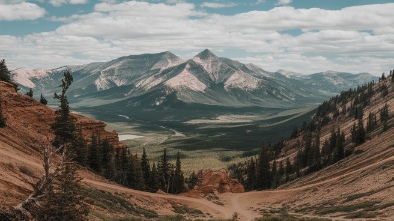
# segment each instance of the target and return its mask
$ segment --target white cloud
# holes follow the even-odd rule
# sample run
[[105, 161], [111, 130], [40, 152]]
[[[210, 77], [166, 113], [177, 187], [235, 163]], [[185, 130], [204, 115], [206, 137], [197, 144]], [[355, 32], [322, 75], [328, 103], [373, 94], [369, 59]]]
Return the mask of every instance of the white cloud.
[[201, 7], [214, 8], [219, 8], [234, 7], [238, 5], [239, 4], [233, 3], [221, 3], [207, 2], [203, 2], [201, 5]]
[[25, 2], [25, 0], [0, 0], [0, 4], [15, 4], [23, 2]]
[[[315, 8], [307, 9], [296, 9], [292, 7], [279, 7], [266, 11], [253, 11], [232, 16], [231, 17], [218, 15], [216, 19], [220, 22], [234, 28], [273, 30], [287, 30], [302, 29], [306, 31], [313, 30], [373, 30], [379, 30], [384, 33], [383, 27], [394, 27], [394, 16], [390, 15], [394, 9], [394, 3], [389, 4], [381, 5], [370, 5], [351, 7], [340, 10], [327, 10]], [[231, 23], [227, 22], [230, 20], [232, 21]]]
[[35, 4], [26, 2], [21, 2], [23, 3], [13, 4], [0, 4], [0, 21], [3, 20], [9, 21], [18, 20], [34, 20], [40, 18], [44, 16], [46, 12], [45, 9], [42, 8]]
[[382, 72], [386, 72], [392, 69], [392, 63], [394, 62], [394, 58], [390, 57], [386, 58], [378, 58], [371, 56], [352, 57], [342, 56], [334, 59], [330, 59], [324, 56], [308, 56], [297, 54], [287, 53], [289, 54], [274, 54], [250, 57], [243, 57], [233, 58], [245, 63], [253, 63], [268, 71], [272, 71], [273, 72], [281, 69], [294, 71], [299, 73], [310, 74], [331, 70], [343, 72], [358, 73], [368, 72], [373, 75], [380, 76]]
[[278, 0], [277, 6], [278, 5], [287, 5], [291, 4], [293, 0]]
[[261, 4], [262, 4], [266, 2], [265, 0], [256, 0], [258, 1], [254, 4], [258, 4], [256, 5]]
[[88, 2], [88, 0], [49, 0], [49, 3], [56, 7], [60, 6], [64, 4], [87, 4]]
[[[166, 4], [162, 3], [156, 4], [140, 1], [131, 1], [119, 3], [104, 2], [95, 5], [93, 13], [56, 18], [52, 17], [52, 21], [61, 21], [65, 23], [52, 32], [42, 33], [16, 38], [8, 36], [0, 36], [1, 41], [9, 42], [6, 47], [0, 48], [0, 57], [12, 57], [10, 64], [18, 64], [15, 68], [26, 62], [29, 67], [55, 67], [67, 64], [79, 64], [94, 61], [105, 61], [129, 54], [152, 53], [170, 50], [182, 56], [193, 54], [207, 48], [217, 52], [232, 50], [246, 51], [252, 55], [245, 58], [234, 58], [244, 62], [251, 62], [271, 71], [286, 69], [304, 73], [312, 73], [331, 69], [341, 71], [360, 72], [364, 71], [381, 74], [381, 70], [386, 70], [393, 64], [394, 38], [394, 20], [394, 4], [368, 5], [344, 8], [340, 10], [327, 10], [315, 8], [307, 9], [296, 9], [292, 7], [277, 7], [267, 11], [255, 11], [227, 16], [216, 14], [209, 14], [198, 10], [196, 5], [188, 3]], [[298, 30], [297, 34], [290, 35], [293, 29]], [[51, 62], [45, 62], [52, 57]]]
[[183, 0], [167, 0], [166, 3], [171, 4], [181, 3], [185, 1]]

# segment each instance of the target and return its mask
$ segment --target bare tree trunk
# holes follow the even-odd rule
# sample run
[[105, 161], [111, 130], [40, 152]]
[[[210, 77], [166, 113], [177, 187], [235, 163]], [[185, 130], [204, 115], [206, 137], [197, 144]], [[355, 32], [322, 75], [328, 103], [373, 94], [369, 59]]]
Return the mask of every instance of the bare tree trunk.
[[[44, 164], [43, 164], [45, 175], [35, 183], [29, 183], [34, 189], [32, 193], [21, 203], [13, 208], [21, 213], [30, 220], [35, 220], [35, 216], [34, 212], [37, 212], [40, 206], [39, 201], [41, 198], [45, 196], [45, 192], [51, 184], [53, 179], [57, 176], [60, 171], [60, 168], [65, 158], [66, 150], [65, 146], [62, 146], [55, 150], [50, 146], [45, 146], [43, 150], [44, 160], [43, 158]], [[60, 152], [63, 148], [64, 150], [62, 153], [61, 160], [53, 172], [50, 171], [50, 158], [54, 155]]]

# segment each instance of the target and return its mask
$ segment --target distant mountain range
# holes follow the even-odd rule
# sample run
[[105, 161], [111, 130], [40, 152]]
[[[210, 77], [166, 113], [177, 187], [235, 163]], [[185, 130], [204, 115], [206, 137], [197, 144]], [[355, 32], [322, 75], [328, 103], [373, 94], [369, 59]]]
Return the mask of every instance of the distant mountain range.
[[64, 71], [70, 71], [74, 77], [74, 81], [68, 95], [70, 102], [77, 107], [87, 106], [91, 107], [104, 105], [120, 101], [128, 106], [138, 106], [146, 108], [179, 106], [179, 104], [197, 104], [230, 107], [253, 107], [290, 108], [308, 106], [318, 103], [342, 91], [373, 80], [378, 78], [366, 73], [355, 74], [328, 71], [309, 75], [283, 71], [268, 72], [253, 64], [245, 64], [226, 58], [218, 57], [209, 50], [205, 50], [188, 60], [184, 60], [170, 52], [126, 56], [107, 62], [98, 62], [85, 65], [65, 66], [53, 69], [17, 69], [12, 71], [13, 79], [25, 88], [32, 88], [36, 95], [40, 93], [50, 95], [59, 90], [58, 86]]

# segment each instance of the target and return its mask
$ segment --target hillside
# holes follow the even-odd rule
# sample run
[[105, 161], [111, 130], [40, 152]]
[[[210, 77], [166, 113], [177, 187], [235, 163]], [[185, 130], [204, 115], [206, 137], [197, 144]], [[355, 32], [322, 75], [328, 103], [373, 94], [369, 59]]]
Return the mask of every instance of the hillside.
[[[157, 219], [157, 215], [174, 215], [179, 214], [179, 208], [185, 209], [188, 218], [231, 218], [235, 211], [241, 220], [248, 221], [268, 213], [272, 215], [285, 213], [313, 217], [330, 217], [336, 220], [352, 219], [369, 220], [392, 220], [394, 216], [393, 208], [394, 172], [394, 121], [391, 116], [388, 121], [388, 129], [384, 131], [381, 123], [368, 133], [366, 142], [356, 147], [350, 141], [350, 129], [355, 121], [354, 116], [348, 114], [336, 116], [328, 112], [331, 119], [328, 124], [321, 128], [321, 147], [329, 137], [333, 126], [338, 127], [345, 133], [347, 141], [346, 150], [352, 150], [351, 154], [338, 162], [308, 175], [296, 178], [275, 190], [255, 191], [244, 193], [226, 193], [213, 195], [215, 200], [211, 201], [205, 198], [192, 198], [181, 196], [140, 192], [119, 186], [104, 179], [88, 171], [81, 171], [84, 186], [88, 189], [88, 193], [93, 211], [91, 215], [92, 220], [106, 220], [112, 217], [124, 217], [134, 216]], [[15, 205], [26, 197], [31, 190], [29, 182], [40, 176], [42, 170], [40, 148], [52, 140], [49, 124], [53, 121], [54, 111], [27, 96], [15, 93], [14, 88], [9, 84], [0, 82], [1, 96], [3, 114], [7, 119], [7, 127], [0, 130], [0, 163], [0, 186], [1, 204], [10, 206]], [[393, 116], [394, 107], [390, 106], [394, 99], [394, 84], [388, 79], [372, 86], [377, 92], [371, 97], [369, 105], [364, 106], [364, 121], [366, 125], [369, 112], [378, 112], [387, 103], [389, 107], [389, 115]], [[293, 145], [304, 136], [301, 131], [298, 137], [286, 142], [279, 159], [294, 158], [298, 149], [292, 149]], [[76, 114], [79, 122], [84, 122], [84, 134], [89, 137], [89, 128], [105, 128], [103, 123]], [[113, 137], [113, 144], [122, 145], [117, 143], [116, 134], [107, 132], [109, 137]], [[387, 85], [388, 93], [383, 96], [381, 92], [382, 85]], [[345, 103], [348, 107], [354, 101], [350, 99]], [[115, 200], [119, 205], [112, 204]]]
[[[41, 155], [44, 146], [51, 145], [54, 138], [53, 132], [50, 126], [54, 121], [56, 112], [28, 96], [19, 94], [15, 92], [13, 85], [4, 82], [0, 82], [0, 97], [3, 115], [6, 119], [7, 127], [0, 129], [1, 174], [0, 179], [0, 195], [4, 196], [5, 205], [13, 204], [25, 194], [27, 193], [29, 188], [26, 183], [23, 183], [23, 179], [32, 179], [23, 175], [23, 171], [27, 173], [32, 173], [38, 177], [42, 168]], [[76, 117], [76, 124], [81, 126], [83, 134], [86, 140], [89, 140], [93, 133], [101, 133], [101, 139], [107, 138], [112, 145], [118, 148], [125, 148], [124, 144], [120, 143], [116, 132], [109, 132], [105, 130], [105, 123], [76, 114], [72, 114]], [[34, 167], [32, 168], [23, 162], [28, 161], [34, 162]]]
[[[326, 144], [332, 137], [333, 128], [344, 132], [345, 138], [344, 144], [345, 158], [316, 172], [309, 173], [307, 167], [300, 171], [306, 175], [296, 179], [296, 174], [289, 175], [291, 181], [281, 186], [278, 190], [249, 194], [245, 199], [251, 200], [266, 210], [272, 209], [277, 210], [284, 209], [294, 213], [309, 214], [313, 216], [327, 216], [343, 218], [355, 218], [377, 220], [392, 220], [394, 215], [394, 132], [394, 81], [391, 76], [375, 85], [370, 85], [360, 89], [347, 98], [344, 93], [332, 99], [322, 106], [322, 110], [328, 106], [330, 110], [319, 116], [315, 115], [315, 121], [323, 125], [320, 130], [320, 151], [323, 153]], [[298, 153], [305, 150], [305, 129], [298, 137], [286, 141], [277, 161], [278, 165], [282, 161], [284, 165], [287, 157], [294, 165]], [[355, 118], [355, 109], [362, 109], [364, 113], [362, 119], [366, 134], [366, 141], [358, 145], [352, 142], [352, 127], [361, 121]], [[382, 118], [381, 112], [388, 104], [388, 117], [386, 123]], [[328, 118], [330, 122], [322, 124], [322, 118]], [[377, 120], [376, 126], [368, 125]], [[347, 111], [342, 111], [346, 107]]]

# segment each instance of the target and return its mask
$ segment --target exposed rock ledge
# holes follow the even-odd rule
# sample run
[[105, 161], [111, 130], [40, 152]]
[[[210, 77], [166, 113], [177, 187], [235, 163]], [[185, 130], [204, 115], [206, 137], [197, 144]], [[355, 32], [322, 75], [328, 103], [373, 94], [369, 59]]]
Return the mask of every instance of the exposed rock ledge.
[[220, 193], [232, 192], [233, 193], [243, 193], [244, 189], [243, 185], [236, 180], [230, 177], [228, 171], [224, 169], [214, 171], [211, 169], [203, 169], [198, 172], [197, 177], [198, 175], [198, 181], [194, 187], [194, 191], [198, 191], [200, 193], [205, 194], [217, 192]]

